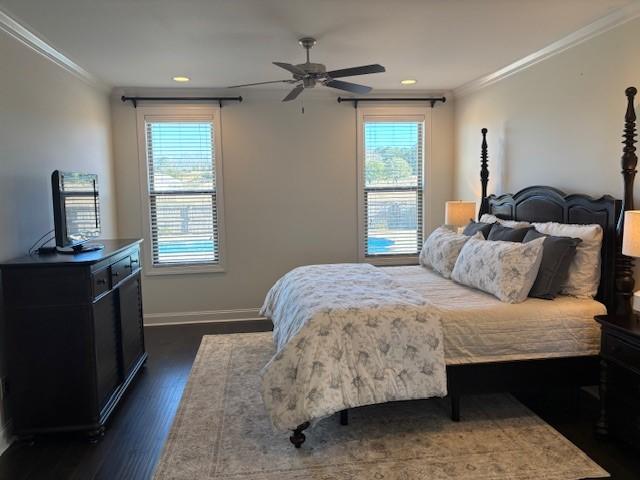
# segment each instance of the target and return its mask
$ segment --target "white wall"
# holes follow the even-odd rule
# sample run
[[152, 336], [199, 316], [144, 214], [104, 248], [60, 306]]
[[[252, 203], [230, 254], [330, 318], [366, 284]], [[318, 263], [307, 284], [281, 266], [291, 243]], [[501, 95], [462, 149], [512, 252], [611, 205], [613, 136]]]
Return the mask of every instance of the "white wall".
[[490, 193], [514, 192], [524, 187], [538, 184], [554, 186], [569, 193], [578, 192], [599, 196], [607, 193], [621, 198], [623, 190], [620, 172], [621, 142], [626, 105], [625, 88], [632, 85], [640, 88], [640, 63], [638, 55], [640, 44], [640, 20], [634, 20], [572, 48], [488, 87], [455, 101], [456, 195], [462, 199], [480, 199], [479, 181], [481, 128], [488, 127], [490, 181], [489, 186]]
[[[227, 269], [225, 273], [157, 276], [146, 276], [143, 282], [146, 322], [177, 321], [185, 318], [165, 318], [164, 313], [254, 309], [260, 306], [268, 289], [278, 277], [290, 269], [303, 264], [357, 261], [356, 116], [356, 111], [351, 104], [337, 104], [335, 95], [327, 92], [305, 92], [305, 114], [300, 114], [300, 102], [282, 103], [283, 91], [242, 91], [245, 100], [240, 104], [227, 102], [222, 108], [222, 138], [227, 246]], [[142, 237], [135, 113], [133, 106], [120, 103], [119, 92], [114, 92], [112, 107], [120, 235]], [[443, 222], [444, 201], [451, 199], [453, 184], [452, 105], [448, 103], [436, 107], [432, 113], [432, 143], [430, 147], [432, 202], [427, 206], [433, 225]], [[195, 317], [199, 319], [245, 317], [256, 312], [233, 312]], [[179, 94], [184, 95], [189, 91], [180, 90]], [[137, 93], [159, 94], [148, 91]]]
[[[110, 114], [107, 94], [95, 90], [6, 34], [0, 30], [0, 261], [23, 255], [38, 237], [53, 227], [50, 179], [51, 172], [56, 169], [75, 170], [97, 173], [100, 181], [103, 231], [106, 238], [116, 236], [114, 177], [111, 155]], [[4, 340], [4, 322], [0, 320], [0, 334]], [[0, 451], [7, 440], [0, 435]], [[0, 412], [0, 430], [6, 424]], [[0, 368], [0, 373], [4, 375], [4, 368]]]

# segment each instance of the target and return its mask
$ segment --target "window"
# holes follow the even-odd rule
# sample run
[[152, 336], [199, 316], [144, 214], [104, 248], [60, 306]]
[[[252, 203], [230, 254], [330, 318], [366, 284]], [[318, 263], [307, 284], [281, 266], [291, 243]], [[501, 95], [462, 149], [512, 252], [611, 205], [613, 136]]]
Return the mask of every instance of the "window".
[[146, 260], [150, 268], [158, 273], [179, 273], [200, 270], [222, 270], [222, 228], [221, 161], [220, 156], [218, 111], [203, 116], [203, 110], [214, 110], [210, 108], [185, 107], [171, 113], [166, 109], [154, 109], [147, 107], [148, 112], [139, 119], [139, 126], [142, 130], [144, 158], [142, 172], [146, 184], [147, 228], [148, 240]]
[[425, 115], [389, 114], [369, 114], [365, 111], [361, 114], [359, 123], [360, 137], [359, 171], [360, 183], [360, 250], [362, 258], [379, 263], [394, 263], [409, 262], [408, 257], [416, 257], [423, 243], [423, 187]]

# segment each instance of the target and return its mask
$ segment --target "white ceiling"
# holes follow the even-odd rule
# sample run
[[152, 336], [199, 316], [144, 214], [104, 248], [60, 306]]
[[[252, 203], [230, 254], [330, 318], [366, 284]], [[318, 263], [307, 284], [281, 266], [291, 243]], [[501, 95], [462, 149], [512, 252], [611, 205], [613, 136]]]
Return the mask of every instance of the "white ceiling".
[[318, 38], [318, 44], [312, 51], [312, 61], [325, 63], [329, 70], [378, 62], [387, 68], [387, 73], [344, 79], [369, 84], [377, 89], [398, 89], [402, 78], [415, 78], [419, 82], [412, 88], [423, 90], [449, 90], [505, 66], [634, 1], [630, 0], [54, 0], [0, 0], [0, 8], [110, 86], [175, 87], [172, 76], [182, 74], [192, 77], [189, 87], [221, 87], [233, 84], [289, 78], [287, 73], [272, 65], [272, 61], [299, 63], [305, 59], [296, 39], [306, 34]]

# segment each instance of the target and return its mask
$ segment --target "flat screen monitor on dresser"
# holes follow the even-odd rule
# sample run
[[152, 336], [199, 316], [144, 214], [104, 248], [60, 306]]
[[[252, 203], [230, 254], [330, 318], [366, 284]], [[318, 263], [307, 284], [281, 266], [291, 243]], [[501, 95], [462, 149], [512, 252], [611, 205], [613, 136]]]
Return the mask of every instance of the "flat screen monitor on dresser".
[[100, 232], [99, 192], [97, 175], [84, 173], [70, 172], [63, 172], [56, 169], [51, 176], [52, 185], [55, 237], [57, 249], [62, 253], [77, 253], [102, 249], [104, 245], [88, 241], [99, 236]]

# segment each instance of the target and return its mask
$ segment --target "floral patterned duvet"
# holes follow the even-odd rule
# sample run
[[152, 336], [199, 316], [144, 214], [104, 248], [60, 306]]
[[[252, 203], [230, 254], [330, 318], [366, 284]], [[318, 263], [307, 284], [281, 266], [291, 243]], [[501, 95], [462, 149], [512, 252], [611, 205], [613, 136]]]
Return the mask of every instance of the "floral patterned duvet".
[[262, 397], [274, 426], [281, 430], [290, 430], [307, 421], [312, 422], [347, 408], [392, 401], [444, 396], [447, 392], [443, 342], [440, 311], [417, 293], [402, 286], [382, 269], [366, 264], [334, 264], [299, 267], [280, 278], [267, 294], [261, 314], [273, 320], [276, 354], [262, 370]]

